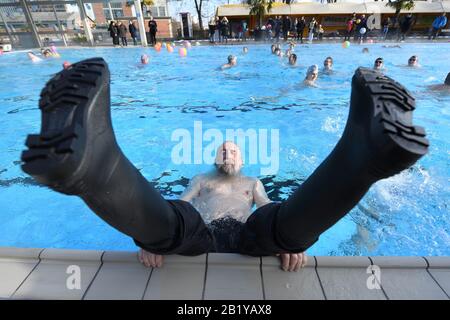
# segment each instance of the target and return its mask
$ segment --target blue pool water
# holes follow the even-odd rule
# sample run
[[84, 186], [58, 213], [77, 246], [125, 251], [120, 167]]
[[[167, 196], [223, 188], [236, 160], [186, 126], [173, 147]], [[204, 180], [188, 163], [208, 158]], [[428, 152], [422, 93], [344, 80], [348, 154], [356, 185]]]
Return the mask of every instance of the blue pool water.
[[[261, 165], [245, 164], [244, 174], [260, 177], [272, 200], [283, 200], [308, 177], [332, 149], [342, 133], [348, 113], [351, 77], [357, 66], [371, 66], [377, 56], [384, 57], [387, 69], [386, 73], [405, 85], [418, 100], [414, 123], [425, 127], [431, 143], [430, 152], [411, 169], [374, 185], [360, 203], [343, 219], [324, 234], [308, 253], [321, 255], [450, 255], [449, 181], [450, 177], [450, 95], [431, 93], [426, 86], [443, 82], [450, 69], [450, 44], [403, 44], [401, 48], [383, 48], [378, 44], [369, 45], [370, 54], [362, 54], [360, 45], [344, 49], [339, 44], [296, 47], [299, 66], [293, 69], [271, 54], [269, 45], [251, 45], [248, 55], [241, 55], [242, 46], [193, 47], [185, 58], [163, 51], [158, 53], [151, 49], [136, 48], [122, 49], [68, 49], [59, 51], [63, 57], [32, 64], [23, 52], [0, 55], [0, 246], [130, 250], [136, 249], [132, 241], [105, 223], [88, 209], [80, 199], [59, 194], [37, 184], [20, 170], [20, 154], [27, 134], [40, 132], [40, 113], [37, 107], [40, 89], [52, 75], [60, 70], [63, 59], [73, 62], [89, 57], [102, 56], [109, 64], [112, 77], [112, 117], [118, 140], [125, 153], [149, 180], [153, 180], [166, 198], [177, 198], [193, 175], [212, 169], [209, 164], [176, 165], [171, 160], [171, 152], [176, 143], [170, 139], [174, 129], [186, 129], [193, 133], [194, 121], [202, 121], [203, 130], [214, 128], [223, 131], [227, 129], [279, 129], [279, 171], [269, 175], [261, 175]], [[332, 75], [320, 75], [318, 82], [320, 88], [308, 88], [301, 85], [307, 67], [314, 63], [321, 65], [327, 55], [333, 55], [336, 72]], [[222, 72], [217, 69], [231, 53], [238, 55], [238, 67]], [[411, 54], [419, 55], [422, 68], [412, 69], [404, 67]], [[142, 52], [150, 55], [150, 64], [141, 68], [137, 63]]]

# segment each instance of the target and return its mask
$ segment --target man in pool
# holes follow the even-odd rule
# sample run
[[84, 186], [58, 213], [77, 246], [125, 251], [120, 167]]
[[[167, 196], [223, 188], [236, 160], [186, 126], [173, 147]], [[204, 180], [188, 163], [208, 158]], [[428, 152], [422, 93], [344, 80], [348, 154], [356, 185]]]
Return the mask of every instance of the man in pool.
[[411, 67], [419, 67], [419, 60], [417, 56], [415, 55], [411, 56], [408, 60], [408, 66]]
[[141, 57], [141, 64], [148, 64], [149, 60], [149, 58], [147, 54], [142, 54]]
[[[195, 176], [180, 200], [165, 199], [126, 157], [118, 145], [112, 126], [110, 107], [110, 72], [103, 58], [92, 58], [73, 64], [71, 68], [61, 71], [50, 80], [42, 90], [39, 105], [42, 115], [41, 133], [27, 136], [26, 143], [27, 149], [22, 154], [22, 169], [40, 183], [58, 192], [79, 197], [103, 220], [121, 232], [133, 238], [136, 244], [143, 250], [140, 255], [142, 262], [159, 266], [163, 260], [156, 261], [156, 256], [175, 254], [193, 256], [211, 252], [234, 252], [252, 256], [281, 255], [283, 266], [295, 271], [305, 263], [303, 252], [317, 242], [320, 235], [344, 217], [359, 201], [376, 181], [392, 176], [411, 166], [428, 151], [428, 143], [424, 129], [413, 125], [412, 116], [415, 106], [414, 99], [405, 88], [390, 78], [367, 68], [358, 68], [353, 76], [349, 115], [343, 134], [331, 153], [287, 200], [280, 202], [270, 202], [260, 181], [238, 174], [242, 161], [237, 148], [231, 143], [224, 144], [217, 155], [215, 174]], [[248, 210], [254, 202], [258, 207], [252, 214]], [[208, 224], [203, 218], [214, 219]], [[153, 261], [146, 258], [155, 257]]]
[[294, 53], [292, 53], [289, 57], [288, 59], [289, 63], [289, 65], [296, 65], [297, 59], [297, 55]]
[[328, 56], [330, 57], [327, 57], [324, 61], [324, 66], [323, 70], [327, 73], [330, 73], [332, 70], [333, 65], [333, 61], [332, 57]]
[[384, 65], [383, 58], [380, 57], [376, 59], [374, 63], [374, 70], [380, 71], [384, 69]]
[[[259, 179], [245, 176], [240, 173], [243, 163], [240, 149], [236, 144], [230, 141], [226, 141], [218, 148], [215, 161], [215, 170], [209, 173], [197, 175], [192, 178], [188, 186], [179, 199], [188, 202], [198, 211], [204, 221], [213, 232], [216, 242], [216, 250], [222, 252], [237, 252], [239, 234], [251, 213], [253, 205], [259, 208], [271, 202], [266, 193], [263, 185]], [[306, 255], [302, 253], [294, 253], [290, 254], [281, 254], [282, 269], [286, 271], [296, 271], [306, 264]], [[139, 260], [148, 267], [161, 267], [163, 262], [163, 256], [141, 249], [139, 253]]]
[[304, 80], [304, 84], [308, 86], [317, 87], [316, 83], [315, 83], [318, 77], [318, 66], [316, 65], [311, 65], [308, 69]]
[[228, 63], [221, 66], [221, 68], [222, 70], [230, 68], [236, 65], [237, 63], [237, 57], [233, 55], [229, 55], [228, 58]]

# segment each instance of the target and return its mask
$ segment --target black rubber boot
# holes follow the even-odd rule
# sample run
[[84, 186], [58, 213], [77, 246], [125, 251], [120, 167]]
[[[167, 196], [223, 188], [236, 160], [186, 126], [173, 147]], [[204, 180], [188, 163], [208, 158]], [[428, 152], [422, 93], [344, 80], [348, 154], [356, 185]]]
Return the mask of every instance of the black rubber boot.
[[23, 171], [34, 177], [37, 181], [61, 193], [80, 196], [96, 214], [115, 228], [141, 242], [149, 244], [158, 243], [161, 248], [169, 247], [177, 237], [179, 223], [171, 207], [147, 181], [124, 155], [117, 144], [113, 131], [110, 113], [110, 74], [106, 62], [101, 58], [92, 58], [74, 64], [67, 70], [61, 71], [48, 82], [42, 91], [39, 104], [42, 114], [41, 134], [28, 136], [26, 142], [28, 149], [22, 153]]
[[396, 174], [412, 165], [427, 152], [429, 144], [425, 136], [425, 129], [412, 125], [412, 115], [415, 108], [415, 100], [405, 88], [393, 80], [371, 69], [358, 68], [352, 80], [352, 90], [349, 117], [341, 139], [331, 153], [313, 173], [281, 207], [277, 219], [278, 240], [281, 246], [292, 251], [304, 251], [318, 240], [319, 235], [332, 226], [356, 205], [374, 182]]

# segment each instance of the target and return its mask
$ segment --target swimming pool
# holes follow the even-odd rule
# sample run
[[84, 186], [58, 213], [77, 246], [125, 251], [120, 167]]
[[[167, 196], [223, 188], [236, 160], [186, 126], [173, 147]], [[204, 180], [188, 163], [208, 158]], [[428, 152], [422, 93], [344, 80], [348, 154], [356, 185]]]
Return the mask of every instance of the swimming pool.
[[[360, 203], [342, 220], [321, 236], [320, 241], [307, 251], [317, 255], [450, 255], [450, 160], [450, 96], [428, 92], [427, 85], [442, 83], [450, 69], [449, 44], [402, 44], [402, 48], [384, 48], [379, 44], [369, 45], [370, 54], [361, 54], [362, 47], [354, 45], [346, 49], [337, 44], [297, 46], [298, 67], [292, 68], [270, 53], [269, 45], [250, 45], [248, 55], [241, 54], [242, 46], [193, 47], [184, 59], [163, 50], [159, 53], [150, 48], [134, 48], [60, 49], [62, 58], [32, 64], [23, 51], [0, 56], [0, 206], [0, 246], [125, 250], [136, 249], [132, 240], [110, 227], [88, 209], [80, 199], [59, 194], [37, 184], [20, 170], [20, 154], [27, 134], [40, 132], [40, 113], [37, 107], [40, 91], [47, 80], [60, 69], [64, 59], [73, 62], [90, 57], [101, 56], [109, 63], [112, 81], [112, 111], [113, 123], [119, 143], [127, 156], [168, 198], [177, 198], [193, 175], [212, 169], [210, 164], [176, 164], [171, 161], [171, 152], [177, 143], [170, 138], [175, 129], [185, 129], [194, 134], [194, 123], [201, 123], [203, 132], [208, 129], [279, 130], [279, 170], [266, 176], [261, 174], [261, 164], [246, 164], [243, 173], [261, 178], [272, 201], [284, 199], [309, 176], [332, 149], [342, 133], [348, 113], [351, 78], [357, 66], [371, 66], [378, 55], [384, 58], [388, 75], [405, 85], [416, 98], [415, 124], [425, 127], [431, 144], [429, 153], [412, 168], [374, 185]], [[321, 64], [329, 54], [334, 58], [335, 72], [331, 75], [319, 74], [318, 89], [300, 86], [307, 67], [314, 63]], [[220, 72], [217, 67], [224, 63], [228, 54], [238, 55], [238, 67]], [[408, 57], [414, 54], [418, 55], [423, 68], [411, 69], [405, 67]], [[137, 64], [142, 53], [150, 54], [150, 64], [142, 67]]]

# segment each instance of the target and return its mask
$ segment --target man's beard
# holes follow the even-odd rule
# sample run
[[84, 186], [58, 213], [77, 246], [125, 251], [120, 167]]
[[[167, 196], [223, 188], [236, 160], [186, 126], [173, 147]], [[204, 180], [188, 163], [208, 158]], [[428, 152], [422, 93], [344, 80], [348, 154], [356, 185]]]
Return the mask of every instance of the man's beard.
[[234, 164], [218, 164], [216, 163], [215, 165], [218, 172], [225, 175], [232, 176], [237, 175], [239, 172], [239, 170], [235, 168]]

